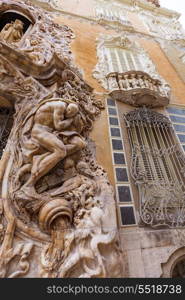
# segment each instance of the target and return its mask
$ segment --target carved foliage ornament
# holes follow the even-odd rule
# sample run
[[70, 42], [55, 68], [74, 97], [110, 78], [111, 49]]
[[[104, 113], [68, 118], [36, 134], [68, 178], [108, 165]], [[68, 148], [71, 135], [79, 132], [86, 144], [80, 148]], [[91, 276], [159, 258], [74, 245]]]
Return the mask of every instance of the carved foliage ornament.
[[[3, 157], [7, 157], [4, 162], [4, 177], [2, 183], [2, 195], [5, 213], [7, 217], [7, 232], [11, 231], [11, 235], [6, 233], [0, 249], [0, 254], [3, 267], [2, 277], [28, 276], [37, 277], [116, 277], [121, 276], [121, 266], [116, 225], [116, 217], [113, 191], [107, 179], [105, 171], [97, 164], [92, 149], [92, 143], [89, 138], [89, 133], [97, 116], [99, 115], [103, 105], [94, 95], [91, 88], [86, 84], [72, 65], [69, 47], [69, 43], [73, 36], [71, 30], [65, 26], [60, 27], [53, 22], [48, 14], [26, 2], [14, 2], [9, 1], [0, 5], [0, 11], [14, 7], [18, 14], [19, 10], [32, 14], [34, 20], [29, 31], [20, 36], [20, 40], [6, 39], [2, 30], [0, 54], [1, 52], [1, 73], [0, 94], [2, 99], [8, 100], [10, 104], [15, 103], [14, 123]], [[28, 257], [33, 247], [32, 260], [36, 267], [32, 268], [28, 262]], [[19, 256], [20, 265], [15, 270], [13, 258]], [[24, 238], [19, 239], [21, 235], [32, 241], [27, 245]], [[14, 269], [13, 273], [9, 274], [9, 268]], [[19, 234], [14, 234], [14, 227]], [[31, 62], [28, 70], [28, 62]], [[32, 45], [28, 44], [33, 41]]]

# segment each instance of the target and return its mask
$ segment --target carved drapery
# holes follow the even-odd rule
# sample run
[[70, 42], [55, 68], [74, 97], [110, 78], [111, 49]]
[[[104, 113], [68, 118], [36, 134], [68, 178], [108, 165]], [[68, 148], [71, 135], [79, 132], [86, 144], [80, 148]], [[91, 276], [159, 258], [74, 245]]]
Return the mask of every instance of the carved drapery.
[[[13, 8], [26, 14], [31, 13], [33, 20], [33, 25], [31, 30], [23, 35], [18, 43], [5, 39], [2, 35], [0, 51], [1, 61], [0, 65], [1, 71], [0, 92], [1, 100], [15, 106], [14, 124], [9, 137], [3, 156], [2, 189], [0, 203], [2, 207], [0, 217], [1, 241], [0, 256], [2, 263], [2, 270], [1, 277], [16, 277], [20, 276], [43, 277], [118, 277], [122, 273], [116, 226], [116, 218], [113, 191], [109, 183], [105, 172], [97, 163], [92, 148], [92, 143], [89, 138], [89, 133], [96, 118], [104, 107], [103, 103], [94, 96], [92, 89], [82, 78], [78, 70], [72, 64], [69, 44], [74, 35], [66, 25], [59, 26], [53, 22], [47, 13], [27, 2], [18, 2], [6, 1], [0, 7], [0, 11]], [[15, 264], [18, 256], [20, 264]], [[25, 238], [31, 240], [28, 245]], [[32, 260], [28, 257], [32, 252]], [[32, 263], [37, 267], [32, 269]], [[8, 271], [13, 269], [13, 273]]]
[[139, 189], [140, 205], [140, 215], [142, 223], [155, 227], [166, 226], [172, 228], [185, 226], [185, 198], [184, 194], [185, 172], [185, 158], [175, 134], [170, 121], [167, 117], [163, 115], [146, 108], [140, 108], [124, 115], [124, 117], [128, 131], [132, 151], [131, 166], [131, 174], [135, 182]]

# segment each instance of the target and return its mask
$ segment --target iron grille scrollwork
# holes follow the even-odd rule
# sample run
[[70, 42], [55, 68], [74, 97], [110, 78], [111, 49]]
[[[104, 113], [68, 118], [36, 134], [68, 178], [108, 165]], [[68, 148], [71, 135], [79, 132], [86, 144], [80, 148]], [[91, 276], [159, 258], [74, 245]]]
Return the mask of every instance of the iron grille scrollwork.
[[13, 122], [13, 110], [11, 108], [1, 107], [0, 108], [0, 158], [2, 157], [3, 151], [5, 147], [11, 130]]
[[182, 227], [185, 225], [185, 156], [178, 141], [171, 123], [167, 117], [161, 114], [144, 107], [142, 107], [124, 115], [124, 119], [128, 130], [129, 139], [132, 150], [131, 166], [130, 171], [133, 178], [139, 189], [140, 207], [140, 216], [143, 223], [153, 227], [166, 226], [171, 228]]

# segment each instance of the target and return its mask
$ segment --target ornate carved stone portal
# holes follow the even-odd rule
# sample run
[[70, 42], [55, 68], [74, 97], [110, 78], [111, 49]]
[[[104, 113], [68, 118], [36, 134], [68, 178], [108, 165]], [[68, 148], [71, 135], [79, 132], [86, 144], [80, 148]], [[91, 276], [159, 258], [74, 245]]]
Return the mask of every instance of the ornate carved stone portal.
[[110, 277], [117, 277], [122, 276], [122, 271], [116, 224], [116, 217], [113, 191], [109, 183], [105, 172], [96, 162], [92, 148], [92, 143], [88, 136], [96, 117], [100, 115], [103, 104], [94, 96], [91, 88], [83, 80], [74, 66], [71, 59], [69, 44], [74, 35], [68, 27], [55, 24], [47, 13], [32, 5], [28, 2], [21, 2], [1, 1], [0, 6], [0, 24], [4, 24], [0, 34], [0, 100], [3, 105], [7, 104], [15, 109], [14, 122], [8, 141], [1, 160], [1, 171], [2, 187], [0, 205], [0, 277], [7, 277]]

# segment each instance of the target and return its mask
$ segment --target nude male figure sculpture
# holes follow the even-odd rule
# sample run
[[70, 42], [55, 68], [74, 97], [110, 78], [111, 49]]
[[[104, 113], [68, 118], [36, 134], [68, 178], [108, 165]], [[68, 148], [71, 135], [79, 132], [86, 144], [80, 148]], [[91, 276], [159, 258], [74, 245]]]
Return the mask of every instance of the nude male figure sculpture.
[[[29, 146], [34, 150], [34, 142], [36, 146], [37, 144], [36, 150], [30, 152], [29, 157], [31, 165], [31, 176], [22, 188], [24, 190], [35, 185], [38, 180], [49, 172], [58, 162], [62, 160], [67, 156], [72, 154], [84, 148], [86, 144], [80, 134], [82, 130], [82, 125], [81, 120], [79, 117], [79, 112], [78, 105], [74, 103], [67, 103], [59, 99], [51, 99], [40, 106], [37, 110], [34, 116], [33, 122], [33, 126], [31, 132], [31, 142], [29, 139]], [[39, 153], [38, 146], [39, 146], [43, 149], [42, 154]]]
[[0, 37], [6, 41], [8, 43], [14, 43], [20, 41], [23, 35], [23, 22], [21, 20], [17, 19], [15, 21], [7, 24], [4, 27], [1, 31], [0, 33]]

